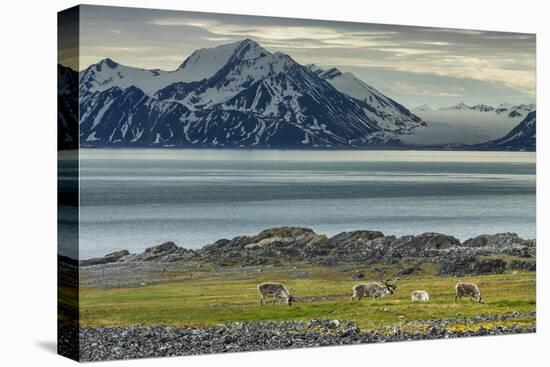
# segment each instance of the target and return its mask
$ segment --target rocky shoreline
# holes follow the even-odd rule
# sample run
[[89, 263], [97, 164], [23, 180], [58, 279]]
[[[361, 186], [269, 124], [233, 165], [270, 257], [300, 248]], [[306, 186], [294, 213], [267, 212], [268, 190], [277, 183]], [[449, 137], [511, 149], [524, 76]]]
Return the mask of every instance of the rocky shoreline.
[[[151, 247], [138, 254], [123, 250], [102, 257], [74, 262], [60, 257], [60, 264], [67, 263], [66, 270], [86, 275], [78, 279], [78, 286], [99, 288], [140, 287], [158, 283], [194, 279], [206, 275], [236, 280], [254, 276], [265, 271], [284, 269], [286, 276], [295, 279], [311, 276], [301, 264], [311, 264], [309, 268], [328, 267], [331, 272], [349, 274], [350, 280], [368, 277], [361, 271], [377, 271], [381, 268], [399, 269], [400, 275], [422, 274], [428, 267], [431, 275], [452, 276], [495, 274], [517, 271], [536, 271], [536, 241], [524, 239], [513, 233], [477, 236], [462, 242], [455, 237], [437, 233], [425, 233], [413, 236], [393, 236], [374, 231], [344, 232], [330, 238], [307, 228], [291, 227], [270, 228], [254, 236], [240, 236], [230, 240], [222, 239], [196, 250], [182, 248], [171, 242]], [[536, 331], [535, 312], [513, 312], [506, 314], [488, 314], [465, 318], [455, 316], [439, 320], [408, 321], [404, 318], [396, 324], [385, 324], [375, 328], [363, 328], [355, 322], [344, 320], [271, 321], [234, 322], [202, 328], [159, 325], [135, 325], [120, 327], [70, 327], [60, 321], [60, 335], [78, 335], [79, 360], [90, 361], [266, 350], [464, 337], [529, 333]], [[58, 348], [74, 354], [76, 346], [64, 345], [62, 337]]]
[[[383, 263], [390, 264], [404, 260], [421, 262], [438, 263], [440, 275], [473, 275], [502, 273], [506, 270], [536, 270], [536, 241], [522, 238], [514, 233], [500, 233], [492, 235], [481, 235], [461, 242], [455, 237], [443, 234], [430, 232], [417, 235], [395, 236], [376, 231], [361, 230], [341, 233], [330, 238], [324, 235], [315, 233], [312, 229], [297, 227], [279, 227], [265, 230], [255, 236], [239, 236], [230, 240], [222, 239], [196, 250], [181, 248], [171, 241], [148, 248], [143, 253], [133, 254], [126, 250], [122, 250], [100, 257], [80, 261], [80, 267], [104, 266], [111, 264], [176, 263], [197, 263], [208, 262], [220, 267], [239, 266], [286, 265], [299, 262], [304, 262], [316, 265], [333, 266], [349, 263]], [[506, 262], [501, 259], [487, 258], [495, 255], [505, 255], [515, 257], [514, 261]]]
[[[535, 324], [499, 326], [498, 322], [503, 322], [526, 318], [535, 318], [535, 312], [525, 313], [515, 313], [500, 315], [481, 315], [466, 319], [459, 318], [406, 322], [396, 325], [364, 330], [353, 322], [336, 320], [238, 322], [207, 328], [185, 328], [169, 327], [161, 325], [145, 326], [80, 328], [80, 357], [82, 361], [90, 361], [218, 353], [328, 346], [450, 338], [472, 336], [485, 336], [536, 332]], [[479, 323], [493, 323], [490, 327], [481, 326], [455, 330], [448, 326], [455, 324], [470, 326], [479, 325]]]

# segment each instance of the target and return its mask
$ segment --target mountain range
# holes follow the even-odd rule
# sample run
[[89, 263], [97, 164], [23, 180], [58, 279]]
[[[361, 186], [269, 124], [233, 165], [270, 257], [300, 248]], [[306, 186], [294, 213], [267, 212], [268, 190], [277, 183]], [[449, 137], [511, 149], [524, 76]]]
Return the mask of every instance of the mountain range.
[[78, 73], [67, 67], [58, 64], [58, 96], [57, 100], [58, 106], [58, 149], [74, 149], [78, 147], [78, 113], [79, 109], [78, 100], [78, 94], [79, 82]]
[[[512, 118], [526, 116], [527, 114], [536, 110], [536, 104], [524, 104], [514, 105], [506, 103], [502, 103], [495, 107], [484, 104], [479, 104], [471, 106], [461, 102], [452, 106], [439, 109], [441, 111], [466, 111], [489, 112], [497, 114], [502, 114]], [[430, 111], [435, 111], [437, 110], [426, 105], [422, 105], [413, 109], [413, 111], [423, 112]]]
[[507, 134], [501, 138], [490, 141], [484, 143], [471, 146], [472, 149], [491, 150], [511, 150], [534, 151], [536, 150], [536, 111], [528, 113], [526, 117], [515, 127]]
[[[253, 40], [246, 40], [195, 51], [175, 70], [143, 69], [122, 65], [107, 57], [79, 72], [58, 64], [58, 142], [61, 149], [79, 146], [98, 147], [168, 147], [283, 148], [339, 148], [406, 147], [400, 140], [429, 128], [423, 118], [431, 113], [461, 111], [496, 114], [516, 119], [536, 110], [535, 104], [489, 106], [480, 104], [473, 106], [462, 103], [438, 110], [428, 105], [419, 106], [411, 111], [350, 73], [334, 68], [322, 68], [314, 64], [301, 65], [284, 53], [268, 51]], [[517, 144], [499, 145], [496, 138], [490, 148], [531, 149]], [[522, 135], [525, 143], [532, 132], [528, 128]], [[526, 128], [527, 124], [520, 123], [515, 133]], [[488, 142], [478, 145], [482, 150], [489, 146]]]
[[354, 148], [385, 145], [400, 145], [398, 137], [423, 127], [427, 124], [403, 106], [360, 80], [350, 73], [343, 73], [336, 69], [324, 70], [313, 65], [303, 66], [284, 53], [271, 53], [252, 39], [195, 51], [175, 71], [149, 70], [121, 65], [108, 58], [80, 72], [80, 145], [85, 146], [206, 147], [325, 148], [338, 147]]

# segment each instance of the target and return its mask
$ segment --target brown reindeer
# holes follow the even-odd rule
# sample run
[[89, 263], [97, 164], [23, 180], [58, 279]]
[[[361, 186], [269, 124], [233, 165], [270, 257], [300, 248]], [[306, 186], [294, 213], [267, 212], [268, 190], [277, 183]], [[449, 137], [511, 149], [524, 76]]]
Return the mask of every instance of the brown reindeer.
[[393, 294], [397, 287], [395, 281], [399, 278], [395, 278], [393, 281], [387, 280], [382, 280], [378, 283], [356, 284], [353, 288], [353, 293], [350, 299], [350, 304], [356, 297], [360, 301], [364, 297], [370, 297], [374, 300], [381, 298], [387, 295]]
[[455, 301], [456, 303], [461, 297], [465, 295], [469, 296], [473, 299], [476, 299], [478, 303], [481, 303], [482, 299], [481, 294], [477, 285], [470, 283], [457, 283], [455, 286], [455, 290], [456, 294], [455, 297]]
[[284, 300], [290, 307], [294, 300], [294, 290], [288, 290], [284, 284], [280, 283], [265, 282], [258, 285], [258, 290], [260, 294], [260, 304], [261, 308], [265, 302], [265, 297], [269, 296], [273, 297], [272, 306], [274, 307], [276, 301], [279, 300], [279, 303]]

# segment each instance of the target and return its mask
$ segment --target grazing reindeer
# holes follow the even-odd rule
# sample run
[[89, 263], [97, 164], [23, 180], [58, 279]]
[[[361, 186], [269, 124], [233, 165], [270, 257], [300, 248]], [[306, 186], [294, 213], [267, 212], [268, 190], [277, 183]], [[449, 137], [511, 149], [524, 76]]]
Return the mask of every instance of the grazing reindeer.
[[266, 282], [258, 285], [258, 290], [260, 294], [260, 306], [262, 307], [265, 301], [265, 297], [268, 296], [274, 297], [273, 298], [272, 306], [274, 307], [276, 300], [280, 301], [285, 300], [290, 307], [294, 299], [294, 289], [289, 291], [284, 284], [280, 283], [274, 283]]
[[350, 304], [356, 297], [360, 301], [362, 297], [370, 297], [374, 300], [381, 298], [389, 294], [393, 294], [397, 287], [395, 282], [398, 278], [393, 281], [385, 280], [380, 280], [380, 283], [356, 284], [353, 288], [353, 294], [350, 299]]
[[457, 283], [455, 286], [456, 295], [455, 296], [455, 302], [465, 295], [469, 296], [474, 299], [476, 299], [478, 303], [481, 303], [482, 298], [478, 286], [474, 284], [468, 283]]
[[416, 290], [411, 293], [411, 299], [413, 302], [418, 301], [422, 301], [426, 302], [429, 301], [429, 295], [427, 291], [421, 290]]

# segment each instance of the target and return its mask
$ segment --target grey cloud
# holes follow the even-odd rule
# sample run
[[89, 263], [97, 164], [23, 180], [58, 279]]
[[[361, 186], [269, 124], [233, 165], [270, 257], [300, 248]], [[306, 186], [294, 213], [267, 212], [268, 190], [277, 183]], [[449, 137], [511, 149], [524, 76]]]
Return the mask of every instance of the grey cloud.
[[[194, 50], [251, 37], [268, 49], [287, 53], [300, 63], [315, 63], [325, 67], [334, 66], [351, 71], [380, 89], [400, 98], [405, 103], [413, 103], [426, 92], [425, 100], [420, 103], [447, 104], [458, 99], [479, 98], [479, 102], [509, 98], [510, 102], [534, 99], [536, 82], [535, 69], [535, 35], [474, 30], [449, 29], [264, 17], [183, 12], [142, 9], [110, 8], [85, 6], [82, 15], [81, 68], [106, 56], [125, 64], [149, 68], [174, 69]], [[404, 87], [412, 82], [421, 84], [409, 89]]]

